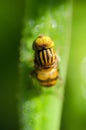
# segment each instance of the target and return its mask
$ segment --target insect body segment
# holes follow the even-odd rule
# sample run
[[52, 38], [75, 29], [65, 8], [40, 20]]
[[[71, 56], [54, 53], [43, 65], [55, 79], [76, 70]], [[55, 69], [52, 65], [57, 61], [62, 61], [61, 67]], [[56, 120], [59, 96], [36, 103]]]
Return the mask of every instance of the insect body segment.
[[33, 49], [35, 50], [34, 59], [35, 69], [36, 77], [43, 86], [54, 86], [52, 85], [56, 84], [58, 77], [59, 74], [57, 70], [58, 66], [57, 65], [58, 60], [56, 56], [56, 54], [53, 47], [54, 45], [54, 43], [49, 37], [41, 35], [33, 42]]
[[37, 64], [45, 68], [48, 66], [51, 66], [54, 62], [56, 57], [54, 53], [53, 54], [53, 49], [49, 48], [50, 49], [43, 49], [39, 51], [36, 52], [36, 55], [35, 60]]
[[48, 71], [45, 70], [41, 71], [37, 71], [37, 78], [41, 83], [43, 86], [51, 86], [55, 84], [56, 84], [58, 78], [58, 74], [57, 70], [53, 68], [54, 69], [52, 69]]

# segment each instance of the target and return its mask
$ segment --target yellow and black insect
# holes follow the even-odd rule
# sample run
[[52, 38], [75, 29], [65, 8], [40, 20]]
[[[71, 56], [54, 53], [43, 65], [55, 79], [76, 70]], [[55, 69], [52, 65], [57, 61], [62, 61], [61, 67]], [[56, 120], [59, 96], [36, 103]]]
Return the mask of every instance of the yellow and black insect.
[[36, 40], [33, 43], [33, 50], [35, 51], [34, 56], [34, 60], [35, 72], [37, 80], [41, 83], [41, 85], [48, 87], [52, 86], [56, 84], [57, 80], [59, 77], [59, 72], [58, 63], [58, 59], [55, 52], [53, 46], [54, 48], [54, 43], [51, 39], [50, 37], [41, 35], [39, 36], [38, 36]]

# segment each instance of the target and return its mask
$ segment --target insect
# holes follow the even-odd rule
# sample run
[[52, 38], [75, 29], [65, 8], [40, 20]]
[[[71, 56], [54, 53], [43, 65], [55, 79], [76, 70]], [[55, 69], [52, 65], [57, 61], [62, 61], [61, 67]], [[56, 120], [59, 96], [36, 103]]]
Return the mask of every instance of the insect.
[[35, 70], [34, 71], [36, 75], [37, 80], [41, 83], [42, 86], [48, 87], [52, 86], [56, 84], [57, 80], [59, 77], [59, 70], [58, 63], [58, 59], [55, 52], [54, 47], [54, 43], [51, 39], [50, 37], [42, 35], [38, 36], [36, 40], [33, 42], [34, 58], [34, 66]]

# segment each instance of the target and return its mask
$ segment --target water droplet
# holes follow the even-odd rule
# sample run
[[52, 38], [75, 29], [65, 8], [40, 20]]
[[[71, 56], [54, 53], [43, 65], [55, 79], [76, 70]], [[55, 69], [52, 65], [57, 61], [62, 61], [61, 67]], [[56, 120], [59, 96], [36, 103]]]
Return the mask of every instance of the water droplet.
[[36, 25], [34, 29], [35, 34], [36, 33], [39, 32], [40, 26], [41, 25]]
[[57, 24], [55, 20], [53, 20], [52, 23], [52, 28], [56, 28], [57, 26]]
[[32, 27], [35, 23], [33, 19], [30, 19], [28, 22], [29, 26]]

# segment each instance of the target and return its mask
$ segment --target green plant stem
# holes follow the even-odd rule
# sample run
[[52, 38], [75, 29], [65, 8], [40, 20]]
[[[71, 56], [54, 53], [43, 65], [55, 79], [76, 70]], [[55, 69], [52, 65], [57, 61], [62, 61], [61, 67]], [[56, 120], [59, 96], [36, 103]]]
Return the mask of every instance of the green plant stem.
[[[62, 106], [64, 98], [63, 99], [64, 93], [64, 88], [66, 76], [68, 60], [70, 46], [70, 42], [71, 22], [71, 16], [72, 4], [67, 1], [63, 1], [59, 2], [59, 1], [48, 0], [44, 1], [34, 0], [30, 1], [26, 1], [26, 8], [24, 22], [23, 36], [21, 41], [20, 56], [20, 90], [19, 88], [20, 93], [19, 106], [19, 110], [20, 126], [21, 130], [59, 130], [60, 128], [61, 120]], [[36, 37], [41, 34], [43, 34], [49, 36], [54, 40], [55, 44], [55, 50], [58, 51], [58, 47], [60, 49], [59, 56], [60, 54], [61, 62], [59, 63], [60, 69], [60, 73], [62, 80], [63, 81], [58, 81], [58, 83], [54, 86], [50, 88], [46, 88], [40, 85], [36, 79], [34, 77], [30, 77], [30, 72], [34, 69], [33, 64], [33, 60], [34, 56], [33, 55], [32, 44]]]

